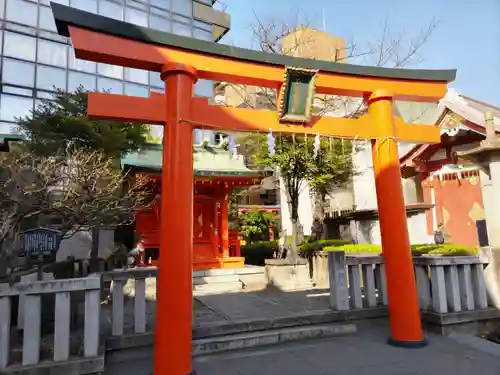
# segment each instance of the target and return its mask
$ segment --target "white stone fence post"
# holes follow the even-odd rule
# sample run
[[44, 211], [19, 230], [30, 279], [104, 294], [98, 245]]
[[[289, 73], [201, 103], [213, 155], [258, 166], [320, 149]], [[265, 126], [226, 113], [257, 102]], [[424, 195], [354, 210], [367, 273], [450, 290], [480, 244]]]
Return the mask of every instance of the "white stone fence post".
[[[41, 365], [40, 355], [42, 338], [41, 329], [42, 303], [41, 299], [42, 295], [55, 294], [55, 321], [53, 339], [51, 347], [53, 350], [52, 363], [62, 363], [70, 360], [70, 347], [71, 293], [76, 292], [85, 292], [83, 347], [82, 358], [87, 359], [99, 357], [101, 279], [100, 275], [91, 275], [85, 278], [30, 282], [21, 282], [13, 285], [5, 284], [0, 284], [0, 373], [9, 373], [9, 368], [22, 369], [27, 366], [34, 366]], [[14, 336], [11, 331], [11, 309], [12, 297], [24, 297], [24, 318], [22, 348], [22, 364], [12, 363], [11, 354], [15, 348], [11, 346], [11, 340]], [[48, 365], [45, 361], [44, 366]]]
[[[455, 312], [485, 309], [489, 306], [483, 270], [485, 265], [477, 256], [459, 256], [455, 257], [433, 256], [421, 256], [413, 258], [420, 305], [421, 310], [439, 313]], [[342, 251], [329, 251], [328, 258], [330, 289], [330, 307], [335, 310], [344, 311], [382, 306], [388, 305], [387, 287], [385, 277], [385, 268], [382, 256], [360, 255], [347, 255]]]
[[104, 283], [111, 283], [111, 302], [112, 306], [111, 313], [111, 336], [123, 336], [124, 334], [126, 316], [127, 310], [124, 305], [126, 296], [133, 297], [133, 328], [131, 333], [136, 334], [141, 334], [146, 332], [147, 315], [146, 306], [147, 299], [156, 298], [156, 280], [158, 273], [157, 267], [148, 267], [144, 268], [140, 268], [120, 270], [116, 270], [103, 273], [103, 279]]

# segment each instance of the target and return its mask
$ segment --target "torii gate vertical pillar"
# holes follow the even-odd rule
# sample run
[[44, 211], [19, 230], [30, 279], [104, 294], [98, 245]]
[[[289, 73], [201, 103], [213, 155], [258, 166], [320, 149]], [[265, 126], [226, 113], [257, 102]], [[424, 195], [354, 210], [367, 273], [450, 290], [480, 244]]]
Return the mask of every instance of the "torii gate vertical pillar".
[[423, 335], [418, 301], [418, 297], [411, 253], [402, 185], [398, 152], [398, 147], [393, 119], [393, 98], [391, 93], [383, 91], [376, 91], [368, 99], [368, 108], [378, 130], [378, 138], [372, 142], [372, 152], [383, 253], [386, 271], [391, 336], [389, 343], [397, 346], [414, 347], [426, 346], [426, 341]]
[[160, 252], [157, 285], [157, 301], [154, 355], [154, 375], [186, 375], [191, 373], [192, 319], [192, 227], [193, 205], [193, 145], [192, 125], [181, 120], [191, 118], [191, 106], [193, 94], [193, 86], [197, 79], [197, 74], [194, 68], [180, 64], [166, 64], [162, 69], [161, 78], [165, 81], [167, 108], [166, 121], [163, 133], [163, 161], [161, 177]]

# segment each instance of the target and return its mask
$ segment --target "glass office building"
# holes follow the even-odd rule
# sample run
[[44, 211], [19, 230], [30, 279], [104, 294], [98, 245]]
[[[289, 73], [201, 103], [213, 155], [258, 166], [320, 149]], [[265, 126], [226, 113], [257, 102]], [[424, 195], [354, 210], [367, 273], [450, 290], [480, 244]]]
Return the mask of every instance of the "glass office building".
[[[36, 106], [42, 98], [50, 98], [54, 87], [73, 91], [80, 85], [89, 90], [108, 90], [114, 93], [136, 96], [148, 96], [151, 91], [163, 92], [163, 84], [158, 73], [79, 60], [75, 58], [70, 40], [57, 34], [48, 0], [0, 0], [0, 18], [2, 22], [0, 32], [1, 72], [0, 111], [0, 133], [4, 134], [13, 132], [15, 118], [26, 114]], [[127, 22], [164, 31], [209, 41], [217, 41], [229, 28], [229, 15], [212, 8], [213, 0], [52, 0], [52, 1]], [[195, 94], [201, 96], [212, 96], [212, 83], [208, 81], [199, 81], [195, 88]]]

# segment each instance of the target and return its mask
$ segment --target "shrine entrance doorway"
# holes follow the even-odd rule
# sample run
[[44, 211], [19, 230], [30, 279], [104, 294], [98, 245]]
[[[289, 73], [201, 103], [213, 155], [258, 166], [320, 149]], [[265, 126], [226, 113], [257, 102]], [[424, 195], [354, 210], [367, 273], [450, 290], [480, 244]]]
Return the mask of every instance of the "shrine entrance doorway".
[[218, 216], [216, 200], [211, 197], [195, 196], [194, 203], [193, 238], [193, 269], [208, 269], [208, 267], [204, 267], [204, 265], [209, 266], [214, 260], [220, 258], [221, 255], [219, 249], [217, 237], [219, 232], [217, 222], [217, 216]]

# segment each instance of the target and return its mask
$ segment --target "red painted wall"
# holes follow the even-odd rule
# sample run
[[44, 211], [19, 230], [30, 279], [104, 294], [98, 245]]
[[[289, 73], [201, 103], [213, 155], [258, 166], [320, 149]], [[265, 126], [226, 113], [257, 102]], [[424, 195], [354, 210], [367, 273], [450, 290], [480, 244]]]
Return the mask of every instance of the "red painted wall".
[[[433, 187], [435, 194], [435, 200], [437, 223], [442, 222], [445, 224], [445, 232], [450, 235], [449, 242], [457, 243], [476, 246], [478, 243], [476, 225], [475, 221], [484, 217], [484, 210], [479, 179], [478, 171], [468, 171], [462, 173], [461, 179], [457, 173], [442, 174], [440, 181], [436, 176], [427, 178], [423, 183], [424, 199], [426, 203], [432, 203], [431, 196], [431, 190]], [[428, 234], [432, 235], [434, 231], [432, 210], [429, 210], [427, 214]]]

